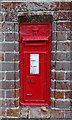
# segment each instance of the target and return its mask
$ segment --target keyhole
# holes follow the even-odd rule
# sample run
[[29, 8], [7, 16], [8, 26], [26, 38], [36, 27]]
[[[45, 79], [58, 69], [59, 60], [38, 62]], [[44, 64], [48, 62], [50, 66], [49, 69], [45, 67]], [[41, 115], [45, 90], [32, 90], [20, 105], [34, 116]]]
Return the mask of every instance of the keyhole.
[[30, 78], [30, 83], [32, 83], [32, 80]]

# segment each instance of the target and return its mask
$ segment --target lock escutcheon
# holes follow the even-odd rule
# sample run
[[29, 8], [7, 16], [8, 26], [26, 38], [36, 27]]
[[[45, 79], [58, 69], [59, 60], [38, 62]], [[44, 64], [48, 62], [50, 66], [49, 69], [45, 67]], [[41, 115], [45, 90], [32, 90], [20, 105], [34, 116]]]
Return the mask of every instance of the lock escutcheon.
[[29, 82], [32, 83], [32, 80], [30, 78]]

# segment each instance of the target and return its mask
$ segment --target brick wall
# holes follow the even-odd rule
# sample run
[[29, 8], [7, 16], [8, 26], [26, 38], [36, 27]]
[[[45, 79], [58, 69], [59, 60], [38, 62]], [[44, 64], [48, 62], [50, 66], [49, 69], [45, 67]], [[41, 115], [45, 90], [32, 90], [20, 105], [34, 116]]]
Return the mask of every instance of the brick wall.
[[[70, 63], [72, 48], [71, 50], [72, 42], [71, 34], [72, 28], [72, 21], [71, 23], [72, 18], [71, 13], [72, 11], [71, 2], [0, 2], [0, 118], [72, 118], [71, 110], [72, 98], [71, 75], [72, 77], [71, 72], [72, 72], [71, 67], [71, 61]], [[50, 99], [51, 103], [50, 107], [46, 107], [46, 112], [44, 112], [42, 107], [38, 107], [36, 106], [32, 107], [28, 106], [20, 106], [19, 101], [19, 83], [20, 81], [19, 74], [19, 29], [18, 16], [19, 16], [23, 15], [51, 15], [53, 16], [52, 29], [52, 42], [51, 61], [51, 85], [50, 89], [51, 91], [51, 95]]]

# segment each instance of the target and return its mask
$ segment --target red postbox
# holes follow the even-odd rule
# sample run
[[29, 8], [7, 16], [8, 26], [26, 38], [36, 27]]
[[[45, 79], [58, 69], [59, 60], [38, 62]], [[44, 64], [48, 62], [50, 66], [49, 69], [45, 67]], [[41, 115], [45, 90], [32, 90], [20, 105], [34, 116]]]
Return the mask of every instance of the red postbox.
[[23, 105], [45, 106], [49, 106], [50, 104], [50, 60], [51, 52], [50, 54], [51, 48], [51, 23], [20, 23], [20, 103]]

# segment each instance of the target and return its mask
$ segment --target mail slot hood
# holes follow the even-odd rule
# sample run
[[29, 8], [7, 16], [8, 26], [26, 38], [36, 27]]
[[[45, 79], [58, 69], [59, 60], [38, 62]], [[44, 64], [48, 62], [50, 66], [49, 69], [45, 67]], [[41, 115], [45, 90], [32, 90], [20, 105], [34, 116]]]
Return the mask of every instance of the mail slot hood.
[[21, 36], [21, 40], [24, 41], [48, 41], [50, 37], [51, 33], [51, 23], [21, 23], [20, 28], [21, 31], [20, 32]]

